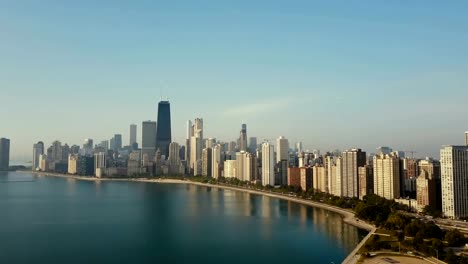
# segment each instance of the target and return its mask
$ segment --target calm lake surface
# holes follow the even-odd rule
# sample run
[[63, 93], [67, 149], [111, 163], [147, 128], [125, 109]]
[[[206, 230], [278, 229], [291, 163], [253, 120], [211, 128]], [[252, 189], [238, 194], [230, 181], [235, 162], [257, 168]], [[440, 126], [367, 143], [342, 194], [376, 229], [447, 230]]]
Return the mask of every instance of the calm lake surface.
[[180, 184], [166, 184], [123, 182], [98, 182], [39, 176], [26, 173], [0, 173], [0, 263], [204, 263], [243, 263], [341, 263], [367, 233], [345, 223], [339, 214], [282, 200], [239, 192]]

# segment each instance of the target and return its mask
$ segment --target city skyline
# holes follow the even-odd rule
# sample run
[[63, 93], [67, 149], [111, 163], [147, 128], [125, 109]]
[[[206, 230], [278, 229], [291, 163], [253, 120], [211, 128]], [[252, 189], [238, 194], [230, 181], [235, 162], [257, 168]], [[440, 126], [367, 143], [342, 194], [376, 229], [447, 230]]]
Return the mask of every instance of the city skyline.
[[[143, 135], [142, 137], [144, 123], [150, 121], [157, 125], [156, 118], [154, 120], [143, 120], [137, 124], [131, 123], [126, 125], [127, 129], [125, 132], [116, 134], [109, 133], [110, 137], [96, 139], [91, 136], [86, 138], [80, 139], [75, 142], [71, 142], [61, 139], [68, 137], [65, 135], [60, 136], [49, 142], [45, 140], [39, 139], [33, 142], [33, 146], [38, 141], [43, 141], [45, 145], [49, 144], [50, 145], [57, 141], [59, 141], [64, 144], [81, 146], [84, 141], [88, 140], [88, 138], [94, 140], [95, 145], [99, 145], [98, 142], [105, 141], [112, 141], [116, 135], [120, 138], [130, 138], [130, 134], [132, 133], [133, 126], [136, 126], [136, 130], [141, 132], [137, 134], [136, 143], [142, 146]], [[462, 133], [458, 133], [458, 143], [449, 144], [449, 143], [438, 146], [432, 146], [436, 149], [433, 155], [424, 155], [416, 149], [416, 150], [403, 147], [399, 149], [392, 145], [389, 147], [403, 152], [407, 151], [416, 158], [421, 158], [423, 159], [427, 157], [434, 158], [440, 158], [440, 148], [444, 146], [452, 146], [466, 145], [466, 136], [468, 132], [464, 132], [465, 137], [464, 139]], [[14, 165], [28, 162], [32, 162], [31, 155], [31, 146], [29, 146], [29, 150], [25, 153], [19, 155], [15, 155], [15, 149], [10, 146], [10, 162]], [[311, 152], [314, 150], [325, 151], [333, 151], [337, 150], [344, 151], [362, 147], [355, 145], [339, 148], [340, 147], [322, 148], [314, 147], [313, 145], [306, 143], [302, 150]], [[276, 148], [278, 144], [276, 141], [280, 139], [283, 135], [276, 136], [272, 134], [272, 138], [263, 137], [253, 134], [254, 138], [259, 138], [258, 145], [260, 148], [261, 143], [271, 141], [272, 145]], [[218, 138], [215, 134], [208, 137], [204, 136], [203, 139], [204, 140], [214, 137], [219, 141], [228, 143], [239, 139], [239, 135], [234, 132], [232, 138]], [[380, 148], [385, 144], [377, 145], [368, 149], [361, 148], [368, 153], [378, 153]], [[296, 143], [302, 143], [308, 141], [305, 137], [292, 142], [288, 149], [293, 149], [296, 147]], [[186, 139], [180, 139], [179, 141], [174, 140], [170, 141], [180, 145], [184, 145]], [[126, 146], [131, 146], [130, 140], [125, 140], [121, 142], [121, 147]], [[156, 106], [162, 102], [172, 103], [169, 101], [160, 101], [155, 103]], [[14, 138], [6, 136], [11, 142], [14, 142]], [[177, 130], [177, 135], [186, 133], [186, 130], [181, 133]], [[249, 125], [242, 123], [237, 124], [244, 126]], [[155, 115], [156, 117], [159, 111], [155, 111]], [[156, 136], [152, 141], [156, 142]], [[169, 123], [173, 123], [170, 119]], [[211, 132], [214, 129], [210, 129]]]
[[460, 2], [413, 1], [409, 3], [390, 1], [364, 1], [359, 4], [343, 2], [338, 5], [325, 1], [293, 1], [286, 6], [270, 1], [223, 3], [204, 2], [183, 4], [153, 2], [139, 3], [117, 2], [112, 9], [105, 3], [81, 1], [63, 6], [49, 0], [36, 3], [0, 3], [0, 14], [5, 35], [0, 45], [0, 79], [7, 92], [3, 94], [0, 112], [4, 113], [0, 135], [11, 139], [11, 160], [30, 161], [32, 144], [40, 140], [49, 144], [57, 139], [70, 144], [79, 144], [85, 138], [93, 138], [97, 143], [120, 133], [126, 143], [129, 124], [155, 119], [155, 106], [159, 96], [170, 97], [173, 109], [172, 122], [172, 140], [184, 145], [185, 121], [202, 116], [206, 124], [205, 135], [228, 141], [239, 137], [239, 124], [248, 124], [248, 135], [263, 139], [285, 135], [292, 144], [300, 140], [306, 149], [348, 149], [358, 147], [370, 153], [381, 145], [406, 150], [415, 150], [420, 157], [428, 156], [437, 157], [441, 146], [446, 144], [461, 145], [459, 133], [468, 129], [468, 110], [465, 105], [468, 97], [467, 54], [464, 48], [468, 43], [465, 26], [468, 22], [463, 11], [467, 9], [468, 3]]

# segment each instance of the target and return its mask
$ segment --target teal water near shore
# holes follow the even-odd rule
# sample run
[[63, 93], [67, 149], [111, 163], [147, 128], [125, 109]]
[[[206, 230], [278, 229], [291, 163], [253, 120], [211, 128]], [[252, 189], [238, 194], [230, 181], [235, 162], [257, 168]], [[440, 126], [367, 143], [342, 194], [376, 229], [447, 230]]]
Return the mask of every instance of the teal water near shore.
[[343, 222], [342, 215], [328, 211], [274, 198], [233, 191], [182, 184], [163, 184], [132, 182], [98, 182], [40, 176], [24, 173], [0, 173], [0, 263], [133, 263], [287, 263], [340, 263], [367, 233]]

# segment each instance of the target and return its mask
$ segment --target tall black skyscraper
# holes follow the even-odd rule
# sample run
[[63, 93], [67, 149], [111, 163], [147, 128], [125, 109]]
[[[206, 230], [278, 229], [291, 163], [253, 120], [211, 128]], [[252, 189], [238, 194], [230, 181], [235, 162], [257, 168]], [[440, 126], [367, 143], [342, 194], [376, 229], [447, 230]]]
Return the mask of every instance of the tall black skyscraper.
[[10, 140], [5, 138], [0, 138], [0, 171], [5, 171], [9, 170], [10, 149]]
[[158, 148], [163, 156], [164, 154], [167, 160], [169, 153], [169, 145], [172, 141], [171, 134], [171, 124], [170, 105], [169, 101], [160, 101], [158, 105], [158, 117], [157, 121], [156, 142], [156, 151]]

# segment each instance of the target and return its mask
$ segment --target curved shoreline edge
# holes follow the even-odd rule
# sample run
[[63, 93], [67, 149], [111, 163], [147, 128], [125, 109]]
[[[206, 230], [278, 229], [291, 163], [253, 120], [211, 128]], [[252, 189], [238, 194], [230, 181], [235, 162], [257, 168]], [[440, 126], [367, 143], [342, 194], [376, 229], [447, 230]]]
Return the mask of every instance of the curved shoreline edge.
[[138, 182], [147, 183], [170, 184], [186, 184], [205, 187], [215, 188], [247, 193], [257, 195], [261, 195], [273, 198], [289, 201], [308, 206], [327, 210], [339, 214], [343, 216], [343, 221], [346, 223], [369, 232], [368, 234], [347, 257], [342, 263], [356, 263], [358, 259], [357, 254], [359, 250], [376, 231], [376, 227], [373, 225], [364, 221], [356, 219], [354, 212], [337, 207], [317, 202], [273, 193], [242, 188], [231, 186], [215, 184], [211, 184], [196, 182], [188, 180], [170, 179], [160, 179], [138, 178], [98, 178], [54, 173], [27, 171], [16, 171], [22, 173], [32, 173], [33, 175], [57, 177], [87, 181], [92, 181], [96, 182], [103, 181]]

